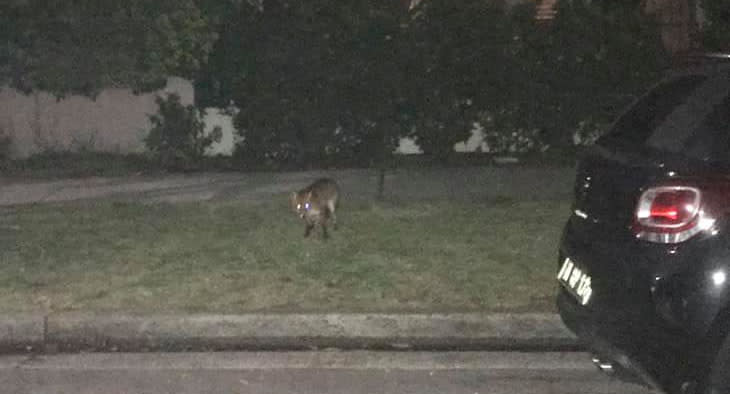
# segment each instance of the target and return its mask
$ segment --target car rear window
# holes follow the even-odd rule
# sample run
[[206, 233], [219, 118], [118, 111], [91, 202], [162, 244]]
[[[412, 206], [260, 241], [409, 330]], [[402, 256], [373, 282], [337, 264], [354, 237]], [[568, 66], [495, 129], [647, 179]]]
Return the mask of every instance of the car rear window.
[[685, 144], [685, 152], [688, 156], [700, 159], [706, 161], [721, 161], [726, 162], [730, 161], [730, 96], [726, 96], [718, 105], [714, 105], [712, 111], [699, 125]]
[[679, 77], [659, 85], [640, 100], [619, 119], [609, 133], [599, 140], [600, 145], [635, 150], [648, 150], [681, 154], [704, 160], [730, 160], [730, 140], [727, 136], [730, 132], [730, 79], [727, 74], [710, 77], [699, 75], [692, 75]]

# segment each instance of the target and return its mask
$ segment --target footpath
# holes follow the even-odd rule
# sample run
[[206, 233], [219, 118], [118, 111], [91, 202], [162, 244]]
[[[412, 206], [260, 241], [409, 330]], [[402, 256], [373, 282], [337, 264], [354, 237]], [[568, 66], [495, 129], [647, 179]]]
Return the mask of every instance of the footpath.
[[[581, 346], [555, 314], [533, 313], [499, 314], [474, 313], [394, 314], [303, 314], [187, 315], [77, 314], [0, 315], [0, 352], [110, 351], [263, 350], [354, 349], [449, 350], [578, 350]], [[368, 170], [343, 171], [258, 174], [204, 174], [157, 177], [92, 178], [68, 180], [36, 181], [0, 180], [0, 209], [7, 209], [28, 204], [55, 203], [87, 199], [116, 199], [149, 202], [177, 202], [234, 199], [262, 200], [303, 186], [319, 175], [336, 176], [347, 192], [366, 196], [374, 194], [377, 176]], [[570, 194], [573, 177], [572, 171], [564, 169], [515, 169], [486, 167], [453, 170], [412, 171], [390, 173], [386, 179], [386, 198], [564, 198]]]

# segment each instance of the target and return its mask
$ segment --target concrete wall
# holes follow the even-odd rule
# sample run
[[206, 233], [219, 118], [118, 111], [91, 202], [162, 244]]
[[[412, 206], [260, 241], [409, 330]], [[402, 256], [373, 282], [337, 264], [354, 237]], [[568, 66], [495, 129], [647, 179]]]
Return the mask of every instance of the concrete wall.
[[210, 132], [216, 126], [220, 127], [222, 132], [222, 139], [217, 143], [213, 143], [206, 153], [209, 155], [220, 155], [229, 156], [233, 154], [236, 144], [239, 140], [233, 124], [233, 116], [225, 112], [226, 111], [215, 108], [209, 108], [205, 109], [206, 115], [203, 119], [206, 125], [206, 131]]
[[[459, 152], [488, 152], [489, 149], [485, 141], [485, 136], [481, 127], [475, 127], [471, 132], [471, 136], [465, 141], [454, 144], [454, 151]], [[414, 138], [401, 138], [395, 152], [398, 154], [422, 154], [423, 152], [416, 142]]]
[[175, 92], [180, 95], [183, 104], [193, 104], [194, 92], [191, 82], [178, 78], [170, 78], [166, 88], [162, 91], [135, 96], [129, 89], [108, 89], [103, 91], [94, 99], [81, 96], [70, 96], [61, 100], [45, 93], [26, 95], [13, 89], [5, 88], [0, 89], [0, 134], [10, 135], [12, 141], [11, 156], [18, 158], [26, 157], [32, 154], [48, 150], [63, 151], [85, 149], [122, 153], [139, 152], [145, 149], [143, 140], [150, 128], [148, 115], [157, 112], [156, 95], [165, 92]]

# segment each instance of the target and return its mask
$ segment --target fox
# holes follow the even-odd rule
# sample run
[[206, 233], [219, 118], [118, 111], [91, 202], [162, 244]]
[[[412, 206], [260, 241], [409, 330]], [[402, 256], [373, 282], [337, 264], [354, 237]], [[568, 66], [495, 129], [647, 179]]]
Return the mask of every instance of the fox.
[[320, 178], [308, 186], [296, 192], [292, 192], [290, 196], [290, 203], [292, 208], [305, 223], [305, 229], [304, 238], [308, 237], [316, 225], [321, 228], [323, 239], [328, 239], [327, 225], [330, 220], [334, 229], [337, 230], [337, 220], [335, 212], [339, 200], [340, 192], [338, 184], [332, 178]]

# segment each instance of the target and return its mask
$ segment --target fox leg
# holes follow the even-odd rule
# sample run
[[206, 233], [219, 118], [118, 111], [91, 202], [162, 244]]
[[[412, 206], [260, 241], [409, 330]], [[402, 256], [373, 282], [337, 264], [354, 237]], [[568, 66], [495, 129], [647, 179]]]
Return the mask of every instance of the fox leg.
[[331, 218], [333, 226], [334, 229], [337, 230], [337, 219], [335, 213], [335, 204], [333, 201], [329, 201], [327, 206], [329, 215], [330, 219]]
[[307, 223], [305, 227], [305, 230], [304, 237], [308, 237], [311, 233], [312, 229], [314, 228], [314, 224]]
[[321, 225], [322, 231], [322, 237], [325, 241], [326, 240], [329, 238], [329, 233], [328, 235], [326, 223], [323, 222]]

